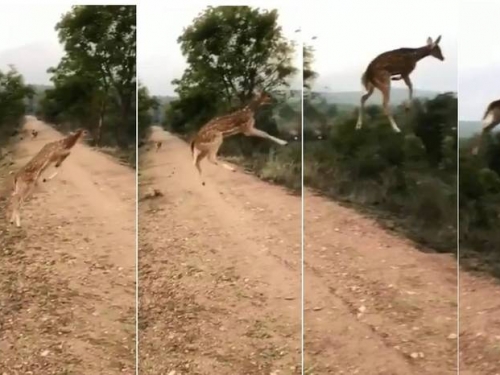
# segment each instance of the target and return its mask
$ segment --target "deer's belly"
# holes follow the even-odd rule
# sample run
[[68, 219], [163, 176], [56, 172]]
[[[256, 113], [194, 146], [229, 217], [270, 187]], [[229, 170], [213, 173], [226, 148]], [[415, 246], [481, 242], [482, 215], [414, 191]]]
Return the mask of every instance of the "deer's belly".
[[410, 74], [414, 69], [414, 66], [406, 64], [397, 64], [395, 65], [389, 66], [387, 67], [387, 71], [393, 76], [399, 75], [406, 76]]

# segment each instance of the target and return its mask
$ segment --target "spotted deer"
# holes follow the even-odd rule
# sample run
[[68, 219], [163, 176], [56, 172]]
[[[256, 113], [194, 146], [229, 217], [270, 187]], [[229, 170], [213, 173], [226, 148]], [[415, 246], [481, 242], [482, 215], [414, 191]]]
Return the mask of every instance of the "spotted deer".
[[364, 104], [373, 93], [375, 88], [381, 91], [383, 98], [383, 106], [384, 112], [389, 119], [393, 130], [399, 133], [400, 131], [391, 113], [389, 106], [391, 80], [403, 80], [409, 90], [409, 98], [405, 106], [407, 110], [409, 110], [413, 95], [413, 86], [409, 77], [415, 68], [418, 61], [428, 56], [432, 56], [441, 61], [445, 60], [439, 45], [441, 35], [434, 41], [429, 37], [425, 46], [418, 48], [402, 48], [382, 53], [370, 62], [366, 70], [363, 74], [361, 81], [367, 92], [361, 96], [360, 107], [356, 129], [361, 129], [363, 120]]
[[487, 108], [485, 112], [482, 120], [483, 128], [476, 145], [471, 152], [475, 155], [478, 154], [479, 149], [482, 143], [483, 138], [495, 128], [500, 122], [500, 100], [497, 100], [490, 103]]
[[[54, 162], [55, 168], [59, 168], [63, 162], [69, 155], [71, 150], [81, 137], [88, 135], [88, 131], [80, 129], [75, 132], [60, 140], [48, 143], [23, 167], [14, 175], [13, 191], [11, 197], [11, 202], [12, 208], [10, 220], [11, 224], [15, 222], [17, 227], [21, 227], [20, 214], [20, 209], [26, 198], [31, 195], [38, 182], [38, 180], [42, 173]], [[49, 177], [43, 179], [43, 183], [52, 179], [58, 174], [58, 170]]]
[[[272, 99], [267, 93], [262, 92], [255, 95], [248, 105], [241, 109], [229, 114], [212, 119], [201, 128], [192, 140], [190, 145], [193, 158], [193, 162], [201, 178], [202, 172], [200, 164], [205, 157], [215, 165], [219, 165], [226, 169], [235, 172], [234, 168], [217, 160], [217, 153], [223, 142], [224, 138], [242, 133], [246, 136], [254, 136], [268, 139], [283, 146], [287, 144], [287, 141], [272, 136], [264, 131], [255, 128], [255, 120], [254, 116], [256, 111], [260, 106], [270, 104]], [[204, 180], [201, 184], [205, 185]]]
[[158, 152], [162, 146], [162, 141], [157, 141], [156, 144], [156, 152]]

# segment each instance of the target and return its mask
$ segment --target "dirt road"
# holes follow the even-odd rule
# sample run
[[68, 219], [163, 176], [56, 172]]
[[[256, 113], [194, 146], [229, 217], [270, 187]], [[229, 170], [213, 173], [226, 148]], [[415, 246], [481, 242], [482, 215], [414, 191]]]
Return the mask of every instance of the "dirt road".
[[192, 163], [189, 147], [182, 141], [155, 128], [152, 135], [153, 139], [164, 139], [163, 147], [157, 154], [154, 149], [141, 156], [140, 196], [146, 195], [152, 187], [161, 190], [164, 197], [141, 201], [139, 205], [140, 239], [139, 257], [140, 321], [140, 374], [182, 374], [225, 375], [300, 374], [301, 290], [300, 265], [301, 254], [300, 237], [300, 199], [289, 195], [281, 188], [268, 185], [241, 171], [234, 173], [203, 162], [207, 186], [203, 186]]
[[491, 280], [489, 277], [472, 275], [466, 272], [460, 272], [460, 375], [500, 375], [500, 282]]
[[[191, 161], [189, 148], [182, 141], [156, 128], [151, 138], [164, 140], [163, 148], [157, 154], [153, 149], [142, 155], [140, 195], [146, 197], [151, 189], [160, 189], [164, 197], [143, 200], [140, 204], [140, 367], [143, 374], [300, 374], [300, 199], [239, 170], [235, 174], [204, 162], [207, 185], [202, 186]], [[305, 198], [305, 374], [432, 375], [457, 374], [457, 271], [455, 257], [422, 252], [410, 241], [381, 227], [377, 222], [353, 210], [307, 192]], [[469, 274], [461, 287], [470, 293], [462, 298], [472, 301], [468, 311], [478, 321], [466, 320], [460, 331], [468, 355], [462, 354], [462, 368], [469, 375], [499, 374], [498, 364], [492, 355], [494, 340], [475, 339], [472, 345], [469, 337], [481, 322], [498, 322], [494, 302], [478, 290], [468, 290], [481, 279]], [[490, 281], [488, 292], [493, 293], [495, 287]], [[485, 326], [481, 334], [491, 337]]]
[[451, 256], [421, 253], [411, 242], [385, 230], [373, 220], [365, 217], [350, 209], [308, 193], [305, 200], [305, 221], [306, 237], [305, 257], [307, 265], [305, 309], [307, 362], [315, 374], [426, 375], [440, 375], [457, 374], [457, 293], [456, 262]]
[[[77, 145], [62, 166], [59, 175], [47, 183], [40, 183], [31, 200], [26, 203], [22, 212], [22, 228], [10, 227], [3, 217], [0, 223], [0, 354], [0, 374], [85, 374], [94, 375], [135, 374], [135, 172], [117, 163], [110, 157], [82, 145]], [[28, 135], [15, 148], [16, 167], [23, 166], [46, 142], [62, 138], [54, 129], [30, 117], [24, 128], [40, 130], [39, 138], [32, 140]]]

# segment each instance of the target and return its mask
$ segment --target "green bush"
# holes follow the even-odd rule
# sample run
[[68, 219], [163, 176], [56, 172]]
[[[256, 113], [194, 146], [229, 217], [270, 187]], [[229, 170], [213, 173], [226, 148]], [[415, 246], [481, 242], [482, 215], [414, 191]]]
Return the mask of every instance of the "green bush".
[[29, 86], [25, 85], [23, 77], [18, 73], [14, 67], [10, 67], [9, 71], [5, 73], [0, 70], [0, 140], [4, 141], [8, 139], [11, 134], [20, 126], [25, 112], [26, 106], [25, 99], [31, 97], [33, 94], [33, 89]]
[[500, 225], [500, 138], [497, 133], [486, 138], [479, 155], [473, 155], [471, 151], [477, 140], [473, 138], [463, 141], [460, 150], [460, 182], [459, 189], [460, 199], [459, 203], [460, 217], [460, 257], [463, 265], [476, 269], [488, 271], [500, 278], [500, 233], [498, 229]]
[[[395, 111], [396, 120], [402, 129], [400, 134], [393, 132], [385, 115], [375, 107], [370, 107], [370, 114], [366, 116], [362, 131], [355, 130], [357, 116], [355, 112], [345, 113], [334, 120], [335, 125], [331, 126], [325, 140], [305, 141], [304, 184], [332, 198], [345, 200], [376, 211], [390, 217], [392, 223], [395, 219], [412, 238], [442, 252], [456, 252], [456, 201], [456, 152], [457, 138], [456, 97], [452, 94], [444, 94], [427, 101], [416, 101], [410, 113], [405, 113], [401, 107]], [[305, 112], [305, 118], [322, 118], [317, 113], [310, 117]], [[305, 110], [311, 106], [304, 105]]]

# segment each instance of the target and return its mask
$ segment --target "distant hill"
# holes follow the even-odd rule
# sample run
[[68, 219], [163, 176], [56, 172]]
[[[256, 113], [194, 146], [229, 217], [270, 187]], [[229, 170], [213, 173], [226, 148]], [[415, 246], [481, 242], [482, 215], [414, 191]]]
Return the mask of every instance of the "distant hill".
[[[344, 92], [316, 92], [329, 103], [342, 104], [352, 106], [359, 106], [360, 98], [363, 93], [359, 91], [348, 91]], [[408, 98], [408, 89], [402, 88], [391, 88], [391, 97], [390, 101], [391, 105], [399, 105], [405, 102]], [[438, 95], [440, 92], [423, 90], [414, 90], [413, 97], [416, 98], [432, 98]], [[375, 91], [366, 103], [367, 105], [374, 104], [382, 104], [382, 95], [377, 89]]]
[[[289, 102], [293, 105], [294, 104], [301, 103], [301, 91], [292, 89], [286, 92], [287, 97]], [[153, 95], [159, 102], [162, 107], [178, 98], [177, 96], [163, 95]]]
[[482, 128], [482, 125], [480, 121], [466, 121], [460, 120], [459, 123], [459, 137], [462, 138], [469, 138], [476, 134], [480, 132]]
[[41, 93], [45, 92], [45, 91], [53, 88], [53, 86], [51, 85], [47, 85], [31, 84], [31, 85], [34, 89], [36, 93]]
[[[482, 131], [482, 125], [481, 121], [470, 121], [460, 120], [459, 123], [459, 137], [463, 139], [472, 137], [473, 135], [478, 134]], [[497, 128], [492, 131], [495, 132], [499, 132], [500, 128]]]
[[179, 97], [173, 96], [161, 96], [155, 95], [154, 98], [156, 98], [159, 102], [161, 107], [163, 107], [169, 103], [177, 99]]
[[[165, 115], [165, 110], [167, 105], [171, 102], [178, 99], [178, 96], [162, 95], [153, 95], [153, 97], [157, 99], [160, 105], [157, 110], [151, 110], [150, 112], [153, 117], [153, 121], [156, 123], [163, 123]], [[301, 91], [292, 89], [287, 91], [285, 95], [286, 95], [288, 104], [290, 104], [295, 111], [300, 111], [301, 107]]]
[[157, 124], [162, 124], [164, 120], [165, 114], [165, 107], [171, 102], [177, 99], [179, 97], [174, 96], [170, 96], [166, 95], [167, 96], [157, 95], [153, 95], [153, 96], [159, 103], [159, 107], [156, 109], [151, 109], [150, 112], [153, 117], [153, 122]]

